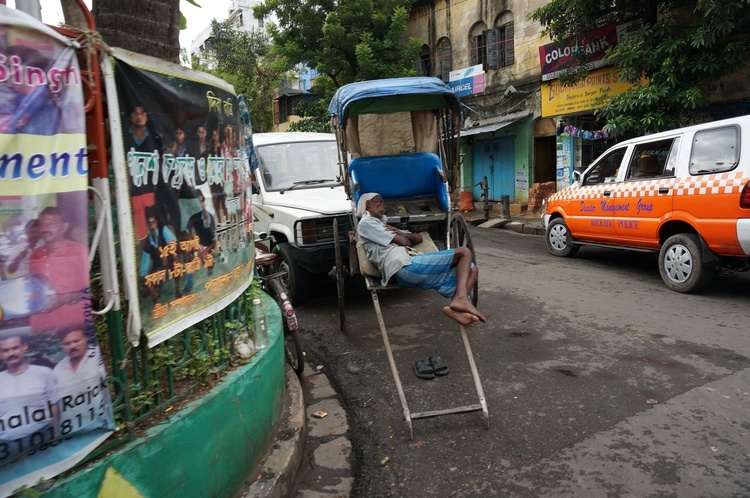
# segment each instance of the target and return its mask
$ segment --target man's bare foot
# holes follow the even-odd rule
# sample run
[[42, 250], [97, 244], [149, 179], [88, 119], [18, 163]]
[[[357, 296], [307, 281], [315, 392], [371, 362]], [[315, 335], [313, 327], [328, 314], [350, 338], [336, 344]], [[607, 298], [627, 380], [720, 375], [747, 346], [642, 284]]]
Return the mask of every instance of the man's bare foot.
[[485, 318], [471, 303], [468, 299], [464, 298], [454, 298], [449, 307], [453, 310], [457, 312], [462, 312], [470, 314], [475, 316], [479, 321], [486, 322]]
[[459, 312], [455, 311], [448, 306], [443, 308], [444, 314], [448, 317], [467, 327], [472, 327], [476, 325], [479, 321], [478, 317], [469, 313], [463, 312]]

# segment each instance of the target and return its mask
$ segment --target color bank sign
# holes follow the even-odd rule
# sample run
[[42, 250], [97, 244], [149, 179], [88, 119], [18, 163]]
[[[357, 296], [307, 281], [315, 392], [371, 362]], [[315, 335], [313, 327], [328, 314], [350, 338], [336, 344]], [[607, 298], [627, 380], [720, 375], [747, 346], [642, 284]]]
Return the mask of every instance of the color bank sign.
[[457, 97], [481, 93], [484, 91], [485, 81], [485, 74], [482, 65], [480, 64], [467, 68], [451, 71], [449, 77], [449, 85]]

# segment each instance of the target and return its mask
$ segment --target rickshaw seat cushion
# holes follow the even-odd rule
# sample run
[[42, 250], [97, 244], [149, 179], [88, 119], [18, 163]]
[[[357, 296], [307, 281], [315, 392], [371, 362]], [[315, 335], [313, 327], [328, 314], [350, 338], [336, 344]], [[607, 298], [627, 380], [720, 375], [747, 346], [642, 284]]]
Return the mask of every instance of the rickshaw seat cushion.
[[[368, 260], [366, 251], [360, 239], [356, 243], [357, 255], [360, 273], [365, 276], [375, 277], [379, 279], [381, 275], [378, 268], [373, 263]], [[435, 252], [439, 250], [427, 231], [420, 233], [424, 241], [412, 248], [421, 253]]]
[[360, 157], [353, 159], [349, 164], [349, 172], [353, 189], [355, 206], [359, 199], [360, 195], [369, 192], [376, 192], [385, 200], [430, 196], [434, 196], [442, 209], [446, 212], [450, 211], [450, 207], [447, 189], [443, 181], [443, 174], [440, 159], [436, 154], [427, 152], [420, 152], [406, 154]]

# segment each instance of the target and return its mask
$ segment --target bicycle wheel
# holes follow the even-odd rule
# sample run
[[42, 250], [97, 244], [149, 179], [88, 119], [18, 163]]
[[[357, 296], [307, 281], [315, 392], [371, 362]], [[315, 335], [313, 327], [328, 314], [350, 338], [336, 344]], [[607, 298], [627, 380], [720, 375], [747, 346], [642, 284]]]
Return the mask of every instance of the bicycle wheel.
[[288, 362], [298, 376], [302, 374], [304, 370], [304, 359], [302, 347], [297, 330], [290, 331], [289, 332], [285, 322], [284, 329], [284, 340], [285, 354]]

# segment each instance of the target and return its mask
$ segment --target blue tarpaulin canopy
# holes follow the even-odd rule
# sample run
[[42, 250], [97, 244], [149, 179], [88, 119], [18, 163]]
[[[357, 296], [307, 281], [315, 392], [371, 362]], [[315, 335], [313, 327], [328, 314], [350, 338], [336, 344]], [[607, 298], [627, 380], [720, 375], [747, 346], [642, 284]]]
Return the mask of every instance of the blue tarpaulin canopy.
[[436, 77], [406, 77], [365, 81], [346, 85], [338, 89], [332, 99], [328, 109], [330, 114], [338, 117], [338, 127], [344, 127], [347, 118], [359, 114], [380, 114], [407, 111], [449, 109], [455, 112], [460, 112], [460, 103], [450, 87]]

